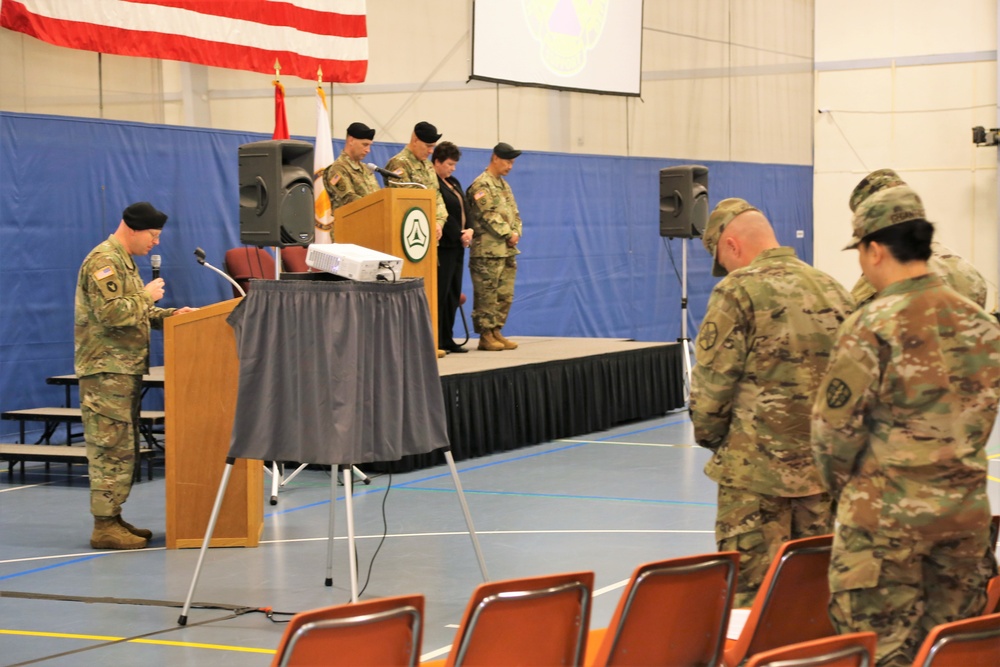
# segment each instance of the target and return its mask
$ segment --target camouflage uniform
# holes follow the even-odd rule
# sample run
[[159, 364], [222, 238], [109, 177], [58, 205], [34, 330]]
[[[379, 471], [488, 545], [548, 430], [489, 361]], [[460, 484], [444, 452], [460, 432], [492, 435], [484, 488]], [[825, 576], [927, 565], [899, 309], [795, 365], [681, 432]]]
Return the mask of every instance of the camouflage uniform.
[[809, 412], [838, 327], [852, 307], [848, 294], [835, 280], [797, 259], [793, 249], [784, 247], [764, 251], [748, 266], [732, 272], [713, 291], [695, 346], [697, 364], [693, 372], [690, 408], [697, 443], [714, 452], [704, 472], [719, 485], [716, 536], [719, 550], [738, 550], [741, 555], [736, 606], [749, 606], [776, 551], [785, 540], [828, 533], [831, 529], [830, 503], [816, 471], [809, 446]]
[[932, 626], [978, 614], [984, 606], [986, 582], [995, 570], [988, 554], [988, 529], [991, 513], [986, 492], [986, 460], [984, 448], [996, 415], [1000, 377], [1000, 330], [986, 313], [945, 286], [941, 278], [930, 274], [892, 284], [845, 323], [813, 411], [813, 445], [819, 469], [835, 498], [839, 497], [836, 536], [830, 574], [832, 619], [839, 632], [877, 631], [879, 664], [909, 664]]
[[522, 235], [522, 223], [512, 191], [505, 179], [483, 171], [466, 190], [466, 198], [472, 213], [473, 238], [471, 243], [469, 265], [474, 293], [472, 317], [475, 332], [480, 333], [503, 328], [512, 305], [517, 267], [516, 257], [520, 252], [517, 247], [508, 246], [507, 241], [513, 234]]
[[133, 258], [122, 244], [112, 235], [88, 254], [80, 268], [75, 300], [75, 371], [80, 380], [80, 399], [89, 467], [91, 512], [96, 517], [117, 517], [130, 492], [134, 466], [134, 448], [138, 438], [138, 422], [142, 375], [149, 371], [149, 337], [151, 328], [162, 328], [162, 319], [175, 311], [156, 307], [152, 298], [146, 291]]
[[[1000, 388], [1000, 327], [981, 309], [946, 286], [940, 276], [929, 274], [893, 282], [843, 324], [812, 413], [812, 444], [819, 471], [838, 504], [836, 532], [829, 575], [831, 593], [830, 616], [838, 632], [876, 631], [878, 665], [910, 665], [927, 632], [936, 625], [979, 614], [984, 607], [986, 582], [997, 570], [989, 543], [990, 508], [986, 492], [987, 464], [984, 449], [996, 417]], [[918, 196], [906, 186], [895, 186], [873, 196], [857, 208], [853, 245], [875, 231], [906, 220], [926, 219]]]
[[[380, 189], [377, 181], [372, 173], [360, 163], [354, 161], [343, 150], [338, 158], [323, 171], [323, 183], [329, 197], [332, 211], [375, 192]], [[334, 242], [335, 228], [331, 232], [331, 242]]]
[[[928, 264], [930, 270], [944, 279], [945, 283], [961, 294], [984, 308], [986, 307], [987, 293], [986, 281], [973, 265], [954, 253], [941, 243], [933, 242], [931, 246], [932, 254]], [[890, 169], [879, 169], [866, 176], [854, 189], [849, 200], [849, 207], [852, 213], [868, 198], [881, 190], [906, 184], [896, 172]], [[876, 296], [876, 290], [866, 278], [862, 275], [852, 289], [851, 293], [858, 309]]]
[[[429, 160], [419, 160], [408, 147], [404, 147], [399, 153], [390, 159], [385, 168], [401, 175], [404, 181], [419, 183], [435, 193], [436, 202], [435, 207], [435, 217], [437, 228], [442, 230], [448, 216], [446, 208], [439, 187], [437, 174]], [[414, 187], [400, 184], [392, 179], [387, 179], [387, 187]]]
[[[931, 272], [941, 276], [947, 285], [963, 296], [985, 308], [987, 300], [987, 283], [973, 265], [954, 253], [944, 245], [934, 241], [931, 245], [932, 254], [927, 264]], [[858, 306], [864, 305], [875, 297], [876, 291], [864, 276], [861, 276], [853, 288], [851, 294]]]

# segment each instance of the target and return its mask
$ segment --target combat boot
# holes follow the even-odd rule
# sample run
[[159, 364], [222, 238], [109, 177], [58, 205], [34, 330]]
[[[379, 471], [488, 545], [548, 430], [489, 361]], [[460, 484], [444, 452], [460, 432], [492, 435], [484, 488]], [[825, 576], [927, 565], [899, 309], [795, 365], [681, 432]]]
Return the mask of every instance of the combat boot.
[[488, 351], [501, 351], [505, 349], [505, 345], [497, 340], [496, 339], [493, 334], [493, 330], [483, 330], [480, 334], [478, 349]]
[[118, 523], [133, 535], [148, 540], [152, 538], [152, 531], [144, 528], [138, 528], [123, 519], [121, 515], [116, 516]]
[[134, 535], [119, 523], [116, 517], [94, 517], [94, 528], [91, 539], [91, 547], [95, 549], [108, 549], [127, 550], [144, 548], [147, 544], [147, 539]]
[[518, 345], [517, 343], [505, 338], [501, 333], [501, 328], [493, 329], [493, 335], [496, 341], [502, 344], [506, 350], [510, 350], [517, 349]]

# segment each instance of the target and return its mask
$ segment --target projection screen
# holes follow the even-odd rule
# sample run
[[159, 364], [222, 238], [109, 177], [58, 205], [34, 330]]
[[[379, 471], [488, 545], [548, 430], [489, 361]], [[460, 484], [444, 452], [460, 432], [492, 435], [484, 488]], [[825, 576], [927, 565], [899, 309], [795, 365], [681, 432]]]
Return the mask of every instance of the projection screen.
[[473, 53], [471, 78], [505, 83], [609, 94], [638, 96], [640, 92], [642, 36], [642, 0], [475, 0], [473, 12]]

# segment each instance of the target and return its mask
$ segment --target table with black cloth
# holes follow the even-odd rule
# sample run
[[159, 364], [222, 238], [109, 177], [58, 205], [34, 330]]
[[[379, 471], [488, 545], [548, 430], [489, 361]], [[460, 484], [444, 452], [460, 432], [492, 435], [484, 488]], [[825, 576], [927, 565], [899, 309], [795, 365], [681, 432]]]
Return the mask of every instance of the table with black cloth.
[[[247, 295], [227, 318], [235, 333], [239, 370], [237, 401], [228, 460], [188, 595], [177, 623], [185, 624], [234, 458], [291, 461], [337, 466], [344, 472], [352, 601], [358, 600], [357, 557], [354, 540], [350, 465], [357, 463], [387, 461], [444, 449], [484, 580], [489, 576], [448, 445], [443, 398], [423, 279], [404, 279], [391, 283], [336, 280], [328, 274], [299, 274], [301, 279], [255, 280]], [[336, 497], [337, 474], [332, 474], [330, 528], [327, 543], [327, 586], [332, 586], [333, 502]]]
[[236, 458], [297, 461], [303, 463], [337, 465], [395, 461], [406, 455], [423, 454], [449, 446], [433, 333], [422, 279], [403, 279], [393, 283], [337, 280], [281, 280], [258, 280], [227, 320], [235, 330], [239, 369], [238, 395], [229, 456]]

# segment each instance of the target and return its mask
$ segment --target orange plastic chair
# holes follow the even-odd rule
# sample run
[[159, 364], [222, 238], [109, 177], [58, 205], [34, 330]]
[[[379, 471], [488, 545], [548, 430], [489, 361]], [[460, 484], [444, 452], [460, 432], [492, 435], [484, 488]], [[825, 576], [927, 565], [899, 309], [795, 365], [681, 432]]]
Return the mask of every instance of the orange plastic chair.
[[877, 635], [873, 632], [860, 632], [829, 637], [795, 644], [759, 653], [751, 657], [744, 667], [869, 667], [874, 665], [877, 642]]
[[736, 667], [746, 658], [761, 652], [792, 644], [836, 635], [827, 613], [830, 595], [828, 573], [833, 535], [825, 535], [788, 541], [783, 544], [769, 567], [739, 638], [727, 641], [724, 656], [724, 664], [728, 667]]
[[984, 608], [982, 615], [987, 615], [996, 613], [1000, 613], [1000, 575], [989, 579], [987, 586], [987, 602]]
[[432, 661], [421, 665], [454, 665], [544, 667], [552, 665], [581, 665], [585, 652], [594, 572], [572, 572], [561, 574], [520, 578], [481, 584], [475, 590], [469, 600], [449, 654], [444, 661]]
[[306, 260], [308, 248], [304, 246], [288, 246], [281, 248], [280, 252], [283, 270], [287, 272], [308, 272], [312, 269], [307, 265]]
[[417, 594], [384, 598], [317, 609], [296, 614], [286, 628], [272, 663], [272, 667], [301, 667], [317, 665], [340, 667], [412, 666], [418, 663], [421, 645], [424, 596]]
[[[244, 290], [248, 292], [251, 279], [273, 279], [277, 276], [274, 257], [265, 249], [251, 246], [244, 246], [227, 250], [224, 257], [224, 269]], [[237, 290], [233, 288], [234, 297], [241, 296]]]
[[734, 594], [739, 561], [739, 552], [729, 551], [652, 562], [641, 565], [635, 570], [621, 597], [607, 628], [591, 630], [588, 637], [585, 663], [588, 667], [664, 665], [719, 665]]
[[995, 667], [1000, 664], [1000, 614], [992, 614], [939, 625], [932, 629], [923, 643], [913, 663], [914, 667]]

